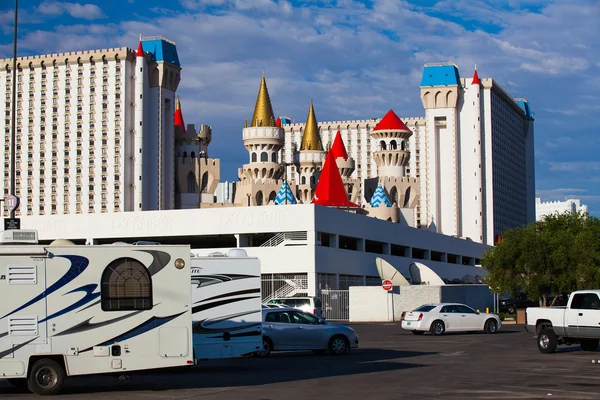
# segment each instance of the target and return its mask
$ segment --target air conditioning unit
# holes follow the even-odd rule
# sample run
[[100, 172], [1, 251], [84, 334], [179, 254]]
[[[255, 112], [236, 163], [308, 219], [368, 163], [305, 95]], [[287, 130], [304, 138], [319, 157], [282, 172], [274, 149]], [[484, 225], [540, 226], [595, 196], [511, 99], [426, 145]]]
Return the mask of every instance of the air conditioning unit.
[[2, 232], [2, 236], [0, 238], [0, 244], [6, 245], [7, 244], [38, 244], [38, 234], [37, 230], [7, 230]]

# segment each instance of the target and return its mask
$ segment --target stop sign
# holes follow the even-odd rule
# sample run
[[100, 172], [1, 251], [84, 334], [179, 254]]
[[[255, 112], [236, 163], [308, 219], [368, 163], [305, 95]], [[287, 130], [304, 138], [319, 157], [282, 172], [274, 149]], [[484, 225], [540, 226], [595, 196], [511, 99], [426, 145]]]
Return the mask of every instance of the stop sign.
[[382, 287], [385, 291], [389, 291], [392, 290], [393, 286], [392, 281], [387, 279], [382, 281]]

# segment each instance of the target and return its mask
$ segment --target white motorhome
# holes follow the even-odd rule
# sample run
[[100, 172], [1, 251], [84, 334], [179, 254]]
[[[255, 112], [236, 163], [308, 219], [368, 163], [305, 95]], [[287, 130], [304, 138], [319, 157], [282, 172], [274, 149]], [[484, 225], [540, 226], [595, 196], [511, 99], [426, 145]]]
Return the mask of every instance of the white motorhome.
[[36, 394], [56, 394], [61, 390], [66, 376], [106, 373], [123, 373], [138, 370], [183, 366], [193, 364], [192, 342], [190, 276], [190, 246], [123, 245], [83, 246], [64, 241], [56, 241], [49, 246], [37, 245], [37, 231], [1, 231], [0, 258], [0, 379], [8, 379], [14, 386], [27, 387]]
[[229, 358], [254, 353], [262, 348], [262, 335], [261, 268], [259, 260], [253, 257], [248, 257], [243, 249], [232, 249], [227, 254], [213, 253], [207, 256], [192, 256], [191, 263], [193, 315], [193, 338], [195, 359]]

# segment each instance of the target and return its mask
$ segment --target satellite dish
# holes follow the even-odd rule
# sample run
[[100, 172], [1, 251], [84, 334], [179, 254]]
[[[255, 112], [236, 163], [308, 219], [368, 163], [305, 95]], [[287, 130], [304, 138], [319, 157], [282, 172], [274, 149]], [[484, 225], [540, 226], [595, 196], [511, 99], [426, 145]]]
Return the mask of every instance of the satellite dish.
[[394, 267], [388, 262], [377, 256], [375, 260], [378, 272], [382, 280], [390, 280], [394, 286], [410, 286], [410, 284], [402, 274]]
[[71, 241], [66, 239], [56, 239], [50, 243], [50, 246], [72, 246], [75, 244]]
[[424, 264], [418, 262], [414, 262], [410, 264], [409, 269], [412, 279], [413, 283], [425, 284], [430, 285], [437, 286], [441, 286], [445, 285], [444, 280], [435, 272]]

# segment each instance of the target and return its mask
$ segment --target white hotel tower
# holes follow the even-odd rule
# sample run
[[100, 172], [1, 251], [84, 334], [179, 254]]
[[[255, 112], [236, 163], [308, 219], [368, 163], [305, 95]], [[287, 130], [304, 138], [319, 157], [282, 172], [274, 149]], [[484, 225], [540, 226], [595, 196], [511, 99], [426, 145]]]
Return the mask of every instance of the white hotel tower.
[[[454, 63], [425, 64], [420, 87], [420, 94], [425, 113], [423, 118], [400, 118], [413, 133], [409, 138], [407, 150], [411, 155], [405, 172], [407, 177], [420, 178], [419, 200], [414, 212], [415, 226], [432, 230], [448, 235], [467, 238], [480, 243], [493, 244], [499, 235], [507, 229], [525, 225], [535, 220], [534, 161], [534, 119], [528, 103], [523, 99], [514, 99], [491, 78], [479, 79], [476, 70], [472, 79], [461, 78], [457, 67]], [[362, 182], [386, 174], [378, 170], [375, 158], [380, 139], [372, 134], [381, 117], [364, 120], [330, 121], [317, 123], [324, 147], [329, 149], [338, 129], [346, 146], [347, 154], [357, 162], [352, 177]], [[291, 123], [284, 126], [286, 132], [284, 154], [289, 154], [294, 147], [299, 147], [305, 124]], [[365, 206], [368, 201], [369, 186], [360, 185], [358, 203]]]
[[[15, 194], [22, 199], [17, 215], [70, 214], [169, 209], [174, 208], [174, 137], [173, 114], [175, 107], [175, 93], [180, 80], [180, 66], [175, 43], [160, 37], [141, 39], [137, 51], [126, 47], [22, 57], [17, 60], [16, 171]], [[9, 193], [12, 78], [12, 59], [2, 59], [0, 63], [0, 95], [5, 101], [0, 102], [0, 115], [4, 116], [4, 134], [0, 136], [0, 142], [4, 147], [4, 162], [0, 165], [4, 195]]]

